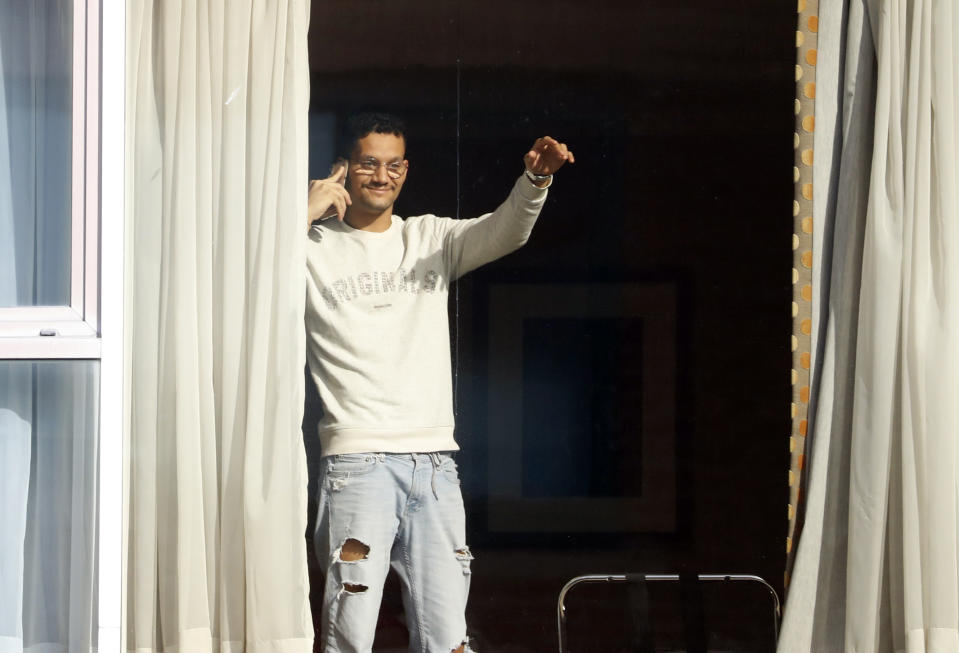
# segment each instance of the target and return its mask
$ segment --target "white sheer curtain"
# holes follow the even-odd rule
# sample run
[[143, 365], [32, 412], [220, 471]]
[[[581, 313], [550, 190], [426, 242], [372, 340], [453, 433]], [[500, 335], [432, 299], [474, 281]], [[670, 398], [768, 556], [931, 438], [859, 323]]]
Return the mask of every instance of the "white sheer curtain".
[[[0, 361], [0, 649], [1, 653], [87, 651], [95, 647], [96, 602], [97, 448], [98, 364], [90, 361]], [[48, 1], [31, 3], [0, 0], [0, 307], [67, 303], [70, 276], [71, 32], [70, 2]]]
[[96, 649], [96, 583], [98, 380], [98, 364], [93, 361], [0, 361], [0, 508], [4, 519], [0, 545], [0, 653], [89, 651]]
[[306, 41], [309, 12], [308, 0], [136, 2], [128, 8], [128, 271], [127, 322], [129, 333], [131, 407], [128, 556], [126, 572], [127, 649], [141, 651], [308, 651], [313, 648], [305, 544], [307, 475], [300, 428], [303, 405], [305, 263], [302, 234], [306, 208], [309, 80]]
[[17, 305], [17, 277], [15, 259], [15, 233], [13, 207], [13, 187], [7, 104], [5, 88], [7, 75], [4, 63], [4, 34], [0, 30], [0, 307]]
[[805, 527], [800, 540], [779, 646], [780, 652], [876, 651], [959, 652], [959, 341], [959, 50], [959, 8], [950, 0], [820, 0], [817, 78], [814, 217], [822, 274], [813, 283], [820, 310], [816, 316], [818, 343], [814, 372], [812, 445]]
[[[70, 300], [70, 244], [72, 137], [72, 3], [65, 0], [43, 0], [36, 2], [0, 0], [0, 55], [2, 59], [3, 92], [0, 101], [4, 106], [6, 132], [2, 137], [6, 144], [9, 166], [4, 175], [9, 192], [0, 187], [0, 200], [14, 218], [10, 232], [0, 231], [4, 237], [13, 236], [3, 247], [14, 247], [12, 278], [16, 279], [14, 297], [0, 297], [0, 306], [67, 305]], [[11, 277], [5, 269], [8, 284]]]

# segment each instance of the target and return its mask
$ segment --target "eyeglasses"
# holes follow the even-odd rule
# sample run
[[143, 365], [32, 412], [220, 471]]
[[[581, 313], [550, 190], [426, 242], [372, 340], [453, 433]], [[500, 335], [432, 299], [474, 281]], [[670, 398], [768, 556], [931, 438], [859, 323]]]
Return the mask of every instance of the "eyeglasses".
[[354, 166], [354, 172], [363, 175], [372, 175], [376, 173], [380, 166], [385, 167], [388, 176], [393, 179], [398, 179], [404, 175], [408, 168], [408, 163], [404, 161], [396, 161], [389, 163], [383, 163], [374, 158], [368, 158], [356, 162]]

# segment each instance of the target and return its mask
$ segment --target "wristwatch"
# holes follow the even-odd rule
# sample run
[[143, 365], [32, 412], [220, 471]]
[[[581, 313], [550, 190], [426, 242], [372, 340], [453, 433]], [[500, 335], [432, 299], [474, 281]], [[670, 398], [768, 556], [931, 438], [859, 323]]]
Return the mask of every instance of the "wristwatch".
[[538, 182], [549, 180], [552, 178], [552, 174], [542, 175], [534, 173], [528, 169], [525, 169], [525, 174], [528, 179], [535, 184]]

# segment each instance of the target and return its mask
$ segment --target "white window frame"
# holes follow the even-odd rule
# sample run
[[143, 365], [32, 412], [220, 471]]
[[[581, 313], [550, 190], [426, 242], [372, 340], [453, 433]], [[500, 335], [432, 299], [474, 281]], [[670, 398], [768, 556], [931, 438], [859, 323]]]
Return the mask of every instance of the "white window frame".
[[124, 0], [73, 0], [73, 80], [70, 302], [69, 306], [0, 307], [0, 360], [27, 359], [39, 360], [80, 359], [100, 360], [99, 453], [98, 476], [98, 597], [97, 650], [101, 653], [120, 653], [123, 649], [123, 624], [124, 507], [124, 348], [123, 325], [124, 274], [125, 102], [126, 8]]
[[29, 306], [0, 308], [0, 359], [99, 359], [101, 354], [99, 293], [100, 249], [100, 49], [99, 0], [75, 0], [73, 9], [72, 150], [70, 304], [66, 306]]
[[126, 131], [126, 81], [127, 33], [125, 0], [101, 0], [86, 0], [97, 12], [96, 19], [88, 15], [88, 22], [97, 28], [95, 43], [99, 42], [99, 125], [109, 125], [110, 129], [99, 129], [99, 262], [99, 316], [98, 329], [101, 335], [100, 402], [99, 518], [98, 653], [120, 653], [126, 649], [123, 571], [126, 564], [126, 523], [124, 510], [126, 493], [127, 461], [124, 455], [129, 385], [124, 383], [126, 370], [126, 340], [124, 336], [126, 181], [125, 155]]

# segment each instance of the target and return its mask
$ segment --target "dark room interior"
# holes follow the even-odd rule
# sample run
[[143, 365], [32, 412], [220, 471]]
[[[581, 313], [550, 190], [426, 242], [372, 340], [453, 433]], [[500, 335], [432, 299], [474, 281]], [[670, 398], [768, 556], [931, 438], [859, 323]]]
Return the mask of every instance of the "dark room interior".
[[[732, 573], [761, 575], [782, 598], [786, 551], [789, 403], [795, 3], [753, 0], [719, 3], [705, 0], [572, 2], [424, 1], [416, 3], [332, 0], [313, 3], [311, 25], [310, 177], [327, 176], [336, 125], [352, 112], [373, 107], [399, 113], [408, 123], [409, 176], [396, 213], [472, 217], [494, 210], [522, 171], [522, 156], [536, 137], [547, 134], [566, 142], [577, 159], [558, 173], [529, 243], [519, 251], [462, 278], [451, 292], [450, 312], [459, 462], [473, 561], [468, 623], [478, 651], [512, 653], [556, 650], [556, 601], [561, 587], [575, 575], [602, 573]], [[711, 649], [772, 651], [769, 594], [751, 586], [720, 584], [702, 590]], [[600, 585], [569, 594], [570, 651], [630, 650], [627, 589]], [[658, 643], [681, 648], [679, 590], [665, 585], [650, 595]], [[401, 604], [395, 581], [384, 597], [375, 650], [406, 650]], [[320, 452], [314, 426], [322, 409], [308, 374], [304, 436], [314, 484]], [[313, 561], [313, 593], [321, 591]]]

